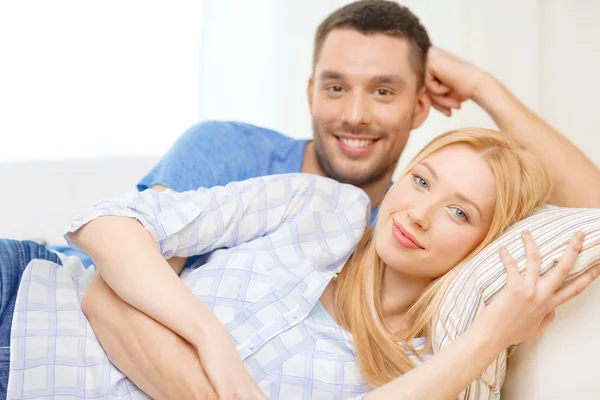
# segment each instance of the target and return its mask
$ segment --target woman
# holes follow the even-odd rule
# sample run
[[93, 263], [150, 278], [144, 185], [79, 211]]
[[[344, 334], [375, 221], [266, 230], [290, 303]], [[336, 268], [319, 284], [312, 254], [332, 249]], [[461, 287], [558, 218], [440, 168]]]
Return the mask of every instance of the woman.
[[[441, 294], [457, 268], [508, 227], [545, 201], [549, 192], [549, 178], [536, 160], [503, 134], [484, 130], [460, 130], [441, 135], [422, 150], [383, 200], [375, 229], [366, 229], [369, 205], [367, 196], [357, 188], [310, 175], [277, 176], [184, 193], [148, 191], [100, 203], [72, 223], [69, 239], [90, 256], [108, 285], [124, 300], [161, 323], [192, 344], [218, 397], [242, 399], [269, 398], [368, 398], [455, 398], [505, 347], [534, 337], [548, 322], [555, 307], [570, 298], [600, 272], [598, 267], [562, 289], [558, 288], [574, 261], [583, 237], [579, 234], [554, 271], [541, 279], [532, 237], [523, 235], [530, 259], [526, 277], [522, 279], [509, 255], [502, 253], [509, 277], [508, 290], [502, 291], [457, 341], [432, 358], [427, 348], [431, 321]], [[46, 263], [28, 266], [19, 290], [12, 336], [10, 398], [21, 398], [41, 390], [37, 383], [53, 371], [68, 364], [73, 377], [85, 377], [83, 397], [102, 396], [129, 398], [140, 395], [108, 364], [101, 349], [91, 349], [89, 326], [79, 329], [82, 315], [63, 300], [65, 290], [81, 290], [77, 273], [70, 283], [63, 270]], [[179, 279], [164, 259], [210, 253], [203, 265]], [[39, 283], [45, 281], [45, 294], [62, 291], [50, 313], [40, 316]], [[75, 385], [53, 384], [52, 393], [66, 395], [77, 390], [81, 380]], [[55, 364], [44, 367], [40, 358]], [[57, 350], [61, 344], [71, 351]], [[80, 353], [81, 342], [88, 346]]]

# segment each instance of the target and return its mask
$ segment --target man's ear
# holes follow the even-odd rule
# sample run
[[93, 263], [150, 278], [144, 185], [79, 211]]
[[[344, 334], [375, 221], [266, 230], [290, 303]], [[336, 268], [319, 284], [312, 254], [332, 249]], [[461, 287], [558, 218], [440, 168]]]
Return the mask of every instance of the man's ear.
[[413, 114], [412, 129], [415, 129], [421, 126], [428, 116], [431, 106], [431, 99], [427, 93], [424, 86], [419, 92], [415, 106]]
[[314, 86], [313, 77], [312, 74], [308, 81], [307, 88], [307, 96], [309, 109], [312, 113], [313, 97], [313, 92]]

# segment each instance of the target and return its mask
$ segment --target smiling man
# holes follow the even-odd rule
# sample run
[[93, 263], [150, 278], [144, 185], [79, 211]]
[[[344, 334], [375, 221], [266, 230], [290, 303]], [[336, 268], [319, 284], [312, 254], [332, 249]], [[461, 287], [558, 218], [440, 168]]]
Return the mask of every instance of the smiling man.
[[390, 180], [412, 129], [421, 125], [427, 117], [430, 104], [424, 89], [424, 76], [426, 57], [430, 44], [426, 31], [409, 11], [395, 4], [385, 4], [397, 13], [391, 13], [378, 24], [367, 19], [374, 16], [356, 3], [357, 12], [350, 6], [333, 14], [320, 25], [316, 33], [313, 67], [313, 73], [308, 85], [308, 96], [313, 128], [313, 140], [307, 144], [302, 172], [311, 172], [361, 187], [368, 193], [373, 205], [378, 205], [387, 191]]
[[[308, 97], [313, 129], [313, 140], [296, 140], [274, 131], [238, 122], [204, 122], [193, 127], [183, 134], [158, 164], [137, 184], [140, 190], [152, 187], [157, 189], [168, 188], [180, 191], [225, 184], [254, 177], [280, 173], [303, 172], [325, 176], [361, 187], [369, 196], [373, 205], [377, 206], [384, 197], [411, 130], [421, 125], [428, 115], [430, 104], [424, 85], [427, 52], [431, 45], [426, 30], [408, 9], [390, 1], [359, 1], [338, 9], [321, 23], [315, 35], [312, 75], [308, 83]], [[373, 221], [377, 211], [376, 206], [372, 213]]]

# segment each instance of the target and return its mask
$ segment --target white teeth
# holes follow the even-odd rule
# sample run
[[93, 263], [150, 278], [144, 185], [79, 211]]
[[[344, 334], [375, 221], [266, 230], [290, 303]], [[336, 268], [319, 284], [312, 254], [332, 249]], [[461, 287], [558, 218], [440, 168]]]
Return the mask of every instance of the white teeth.
[[352, 139], [340, 138], [340, 139], [346, 146], [354, 148], [359, 148], [364, 147], [369, 145], [374, 141], [372, 140], [364, 140]]

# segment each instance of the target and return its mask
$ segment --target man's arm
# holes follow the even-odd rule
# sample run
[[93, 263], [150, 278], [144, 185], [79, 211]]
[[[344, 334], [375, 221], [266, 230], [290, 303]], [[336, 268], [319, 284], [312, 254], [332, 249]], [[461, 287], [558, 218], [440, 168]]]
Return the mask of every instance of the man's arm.
[[485, 110], [493, 119], [500, 129], [517, 139], [524, 147], [538, 158], [546, 167], [553, 179], [553, 189], [549, 201], [553, 204], [572, 207], [600, 207], [600, 171], [587, 156], [565, 137], [530, 110], [503, 85], [490, 75], [485, 75], [474, 95], [473, 100]]
[[[82, 304], [82, 309], [112, 363], [143, 391], [153, 398], [158, 399], [217, 399], [216, 394], [203, 369], [197, 354], [191, 345], [176, 334], [156, 321], [125, 302], [111, 290], [98, 273], [85, 295]], [[177, 274], [183, 265], [182, 259], [170, 263]]]
[[428, 55], [427, 88], [431, 95], [434, 107], [448, 115], [453, 108], [459, 108], [460, 102], [471, 99], [486, 111], [502, 131], [512, 136], [541, 161], [550, 173], [554, 182], [553, 189], [549, 202], [556, 205], [571, 207], [600, 207], [600, 171], [589, 158], [566, 138], [530, 110], [493, 76], [471, 64], [451, 54], [437, 48], [431, 48]]

